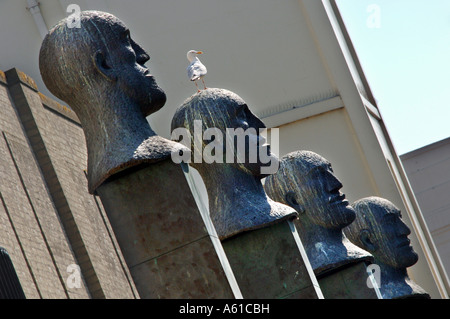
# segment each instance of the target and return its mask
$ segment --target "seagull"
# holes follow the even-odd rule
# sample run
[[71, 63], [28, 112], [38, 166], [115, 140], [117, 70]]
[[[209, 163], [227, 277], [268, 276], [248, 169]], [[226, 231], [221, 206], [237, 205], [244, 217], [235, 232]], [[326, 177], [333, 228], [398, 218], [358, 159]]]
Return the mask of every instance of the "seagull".
[[198, 92], [200, 92], [200, 88], [199, 90], [196, 80], [201, 79], [204, 86], [204, 90], [206, 87], [203, 77], [207, 74], [207, 70], [206, 68], [201, 62], [196, 55], [200, 54], [204, 54], [203, 53], [202, 51], [191, 50], [187, 52], [187, 59], [188, 59], [190, 63], [188, 67], [187, 68], [187, 73], [190, 80], [194, 82], [197, 88]]

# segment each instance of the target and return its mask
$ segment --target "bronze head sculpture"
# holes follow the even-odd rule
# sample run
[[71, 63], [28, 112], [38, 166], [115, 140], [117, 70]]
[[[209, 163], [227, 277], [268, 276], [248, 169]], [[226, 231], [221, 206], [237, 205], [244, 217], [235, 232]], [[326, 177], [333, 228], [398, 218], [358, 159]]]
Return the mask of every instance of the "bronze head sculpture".
[[[259, 135], [258, 130], [265, 128], [264, 124], [250, 111], [246, 103], [237, 95], [227, 90], [209, 88], [194, 95], [185, 101], [177, 110], [172, 121], [172, 137], [178, 141], [180, 136], [174, 136], [174, 132], [185, 130], [187, 134], [180, 143], [193, 150], [189, 164], [199, 172], [205, 184], [208, 194], [210, 215], [220, 239], [225, 239], [244, 231], [261, 228], [288, 218], [295, 218], [296, 212], [288, 206], [274, 202], [266, 196], [261, 181], [266, 174], [263, 169], [265, 165], [261, 159], [266, 155], [270, 165], [274, 163], [278, 164], [278, 159], [270, 151], [270, 147], [266, 145], [263, 137]], [[244, 137], [242, 150], [238, 149], [237, 136], [229, 133], [236, 129], [241, 129], [251, 133]], [[204, 151], [210, 147], [212, 142], [215, 146], [214, 160], [208, 159]], [[200, 154], [200, 160], [194, 156], [196, 152]], [[258, 148], [253, 149], [254, 155], [250, 149], [252, 145]], [[250, 160], [253, 154], [255, 160]], [[200, 126], [196, 130], [196, 123]]]
[[429, 296], [423, 289], [409, 279], [407, 272], [407, 268], [415, 264], [418, 260], [418, 256], [414, 251], [410, 243], [408, 236], [411, 232], [407, 225], [405, 225], [401, 218], [401, 211], [392, 203], [385, 199], [377, 197], [368, 197], [359, 200], [352, 204], [356, 212], [356, 218], [354, 222], [344, 229], [344, 232], [353, 243], [372, 253], [374, 257], [374, 263], [380, 267], [380, 291], [384, 299], [401, 298], [428, 298]]
[[342, 229], [353, 221], [355, 217], [355, 213], [353, 209], [340, 191], [342, 184], [335, 176], [330, 163], [325, 158], [311, 151], [297, 151], [287, 154], [281, 158], [278, 172], [266, 178], [264, 188], [269, 197], [276, 201], [287, 204], [297, 210], [299, 218], [295, 223], [298, 228], [301, 239], [316, 275], [320, 275], [349, 263], [365, 260], [369, 260], [373, 257], [367, 252], [351, 243], [343, 234]]
[[63, 19], [51, 29], [41, 45], [39, 64], [42, 77], [47, 87], [54, 95], [67, 103], [78, 116], [85, 134], [88, 152], [88, 182], [89, 192], [93, 193], [98, 186], [113, 174], [126, 168], [145, 162], [154, 162], [167, 158], [174, 149], [182, 149], [180, 145], [156, 135], [144, 117], [159, 110], [165, 104], [166, 96], [164, 92], [158, 85], [145, 64], [150, 58], [143, 48], [133, 41], [130, 35], [130, 31], [122, 21], [108, 13], [96, 11], [83, 11], [80, 17], [80, 27], [74, 27], [69, 24], [67, 19]]

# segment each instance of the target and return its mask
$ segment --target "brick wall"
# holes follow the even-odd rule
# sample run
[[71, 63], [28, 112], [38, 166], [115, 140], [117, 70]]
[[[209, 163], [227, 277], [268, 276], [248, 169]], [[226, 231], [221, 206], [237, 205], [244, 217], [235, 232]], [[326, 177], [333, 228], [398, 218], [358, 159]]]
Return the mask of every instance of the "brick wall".
[[[85, 173], [87, 157], [83, 131], [75, 114], [68, 108], [39, 93], [34, 81], [21, 71], [13, 69], [4, 73], [0, 71], [0, 243], [9, 253], [27, 298], [139, 298], [99, 199], [88, 194]], [[79, 265], [81, 282], [78, 288], [71, 279], [78, 274], [71, 265]]]

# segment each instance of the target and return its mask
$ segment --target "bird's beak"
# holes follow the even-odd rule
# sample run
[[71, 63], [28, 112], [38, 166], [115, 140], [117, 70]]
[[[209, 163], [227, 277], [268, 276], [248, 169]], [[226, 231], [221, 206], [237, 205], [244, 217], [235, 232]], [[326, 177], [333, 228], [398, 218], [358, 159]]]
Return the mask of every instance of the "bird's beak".
[[201, 51], [197, 51], [197, 54], [203, 54], [203, 52]]

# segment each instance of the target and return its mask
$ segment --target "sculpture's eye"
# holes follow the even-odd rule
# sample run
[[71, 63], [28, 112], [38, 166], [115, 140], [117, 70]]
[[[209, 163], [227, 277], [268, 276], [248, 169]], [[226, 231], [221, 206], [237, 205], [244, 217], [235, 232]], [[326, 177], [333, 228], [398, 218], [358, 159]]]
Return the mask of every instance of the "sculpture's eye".
[[245, 107], [242, 105], [241, 105], [236, 108], [236, 117], [241, 119], [245, 119], [246, 116], [245, 111]]
[[299, 206], [299, 204], [297, 200], [294, 192], [290, 191], [285, 195], [285, 199], [288, 204], [295, 207]]
[[130, 31], [131, 30], [128, 30], [124, 31], [122, 35], [123, 39], [129, 42], [131, 42]]
[[327, 167], [330, 172], [334, 173], [332, 168], [331, 164], [327, 164]]

